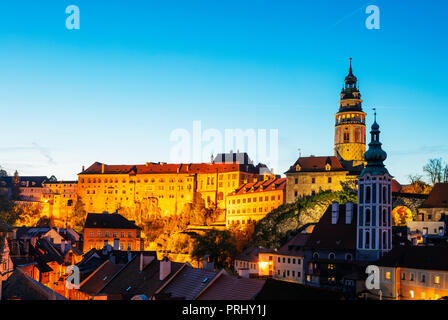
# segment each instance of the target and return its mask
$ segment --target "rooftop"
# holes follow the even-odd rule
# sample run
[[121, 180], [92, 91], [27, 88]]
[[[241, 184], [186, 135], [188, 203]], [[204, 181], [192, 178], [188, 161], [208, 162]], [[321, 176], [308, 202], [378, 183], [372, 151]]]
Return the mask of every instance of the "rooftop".
[[429, 194], [428, 198], [423, 202], [422, 207], [425, 208], [448, 208], [448, 183], [436, 183], [433, 188]]
[[96, 228], [119, 229], [142, 229], [136, 225], [134, 221], [127, 220], [126, 218], [121, 215], [117, 213], [111, 213], [113, 214], [105, 213], [98, 214], [96, 213], [88, 213], [84, 226], [84, 228]]

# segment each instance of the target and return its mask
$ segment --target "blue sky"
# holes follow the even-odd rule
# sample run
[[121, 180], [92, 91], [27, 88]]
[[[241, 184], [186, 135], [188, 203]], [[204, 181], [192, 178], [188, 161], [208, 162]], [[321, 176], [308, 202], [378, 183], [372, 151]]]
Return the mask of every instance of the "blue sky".
[[[446, 19], [448, 5], [443, 1], [331, 1], [235, 0], [147, 1], [22, 1], [0, 3], [0, 102], [3, 138], [0, 144], [0, 165], [11, 172], [16, 169], [23, 175], [55, 175], [61, 179], [75, 179], [82, 165], [88, 166], [95, 161], [113, 164], [143, 163], [149, 161], [170, 161], [170, 133], [180, 127], [192, 132], [193, 121], [200, 119], [203, 129], [279, 129], [279, 160], [277, 172], [284, 172], [297, 159], [299, 147], [303, 155], [333, 155], [334, 114], [338, 111], [339, 93], [348, 70], [348, 58], [353, 57], [354, 74], [358, 77], [369, 125], [372, 121], [372, 107], [377, 107], [383, 145], [388, 154], [386, 164], [390, 172], [402, 183], [407, 183], [408, 174], [422, 173], [422, 167], [429, 158], [441, 157], [448, 161], [448, 103]], [[67, 30], [65, 8], [73, 3], [80, 8], [81, 30]], [[381, 30], [367, 30], [365, 8], [371, 4], [380, 7]]]

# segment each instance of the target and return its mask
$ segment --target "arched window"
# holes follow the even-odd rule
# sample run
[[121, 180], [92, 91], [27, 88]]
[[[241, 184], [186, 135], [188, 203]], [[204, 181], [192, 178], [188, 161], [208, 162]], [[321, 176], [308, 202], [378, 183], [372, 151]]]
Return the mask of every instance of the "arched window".
[[367, 208], [365, 212], [365, 225], [368, 226], [370, 225], [371, 221], [371, 213], [370, 209]]
[[319, 259], [319, 255], [316, 251], [314, 254], [313, 252], [313, 258], [314, 260], [318, 260]]
[[352, 261], [353, 257], [352, 254], [348, 253], [347, 253], [345, 257], [346, 261]]
[[384, 231], [383, 234], [383, 249], [388, 249], [387, 238], [387, 231]]
[[385, 185], [383, 188], [383, 203], [387, 203], [387, 188]]
[[329, 252], [328, 259], [331, 260], [335, 260], [335, 254], [331, 252], [330, 254]]
[[388, 225], [387, 212], [387, 211], [384, 207], [383, 212], [383, 226], [387, 226]]
[[370, 232], [368, 231], [366, 231], [365, 236], [365, 248], [368, 249], [370, 248]]
[[344, 132], [344, 143], [348, 143], [349, 141], [349, 132]]
[[371, 188], [370, 186], [366, 186], [365, 195], [365, 201], [366, 203], [370, 203], [371, 199]]

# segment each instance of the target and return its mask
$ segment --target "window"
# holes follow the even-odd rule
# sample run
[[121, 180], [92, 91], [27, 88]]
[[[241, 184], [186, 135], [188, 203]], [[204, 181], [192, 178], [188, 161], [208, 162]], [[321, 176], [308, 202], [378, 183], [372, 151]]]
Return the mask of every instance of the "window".
[[368, 203], [370, 203], [371, 197], [371, 188], [370, 186], [366, 186], [365, 202]]
[[298, 184], [298, 178], [295, 178], [295, 184]]
[[424, 274], [422, 274], [421, 281], [423, 283], [427, 282], [426, 281], [426, 275]]
[[371, 213], [370, 209], [366, 209], [365, 214], [365, 225], [368, 226], [370, 225], [371, 221]]
[[335, 254], [334, 253], [330, 253], [328, 257], [329, 260], [335, 260]]
[[319, 255], [316, 251], [313, 255], [313, 259], [316, 260], [320, 259], [319, 258]]
[[391, 273], [390, 272], [386, 272], [385, 277], [386, 280], [390, 280], [391, 278]]
[[332, 183], [332, 178], [330, 177], [328, 177], [328, 183]]
[[434, 277], [434, 283], [436, 284], [440, 284], [440, 275], [439, 277], [438, 275]]
[[312, 178], [312, 184], [315, 184], [315, 178]]
[[346, 261], [351, 261], [353, 257], [352, 258], [352, 254], [348, 253], [347, 252], [345, 259], [346, 257]]

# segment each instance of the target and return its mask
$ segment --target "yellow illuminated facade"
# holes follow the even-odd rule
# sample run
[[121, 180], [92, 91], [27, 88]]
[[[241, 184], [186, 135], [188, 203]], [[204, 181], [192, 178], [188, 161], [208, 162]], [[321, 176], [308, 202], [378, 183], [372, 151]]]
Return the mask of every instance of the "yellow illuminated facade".
[[225, 210], [227, 195], [242, 183], [261, 178], [256, 168], [252, 165], [244, 165], [236, 163], [167, 164], [163, 163], [147, 163], [143, 165], [109, 165], [96, 163], [79, 174], [78, 185], [78, 195], [84, 203], [87, 211], [99, 213], [105, 211], [112, 212], [122, 209], [140, 210], [140, 215], [136, 219], [138, 223], [145, 219], [145, 214], [158, 213], [163, 216], [167, 216], [181, 213], [187, 204], [192, 204], [196, 196], [203, 200], [205, 207]]

